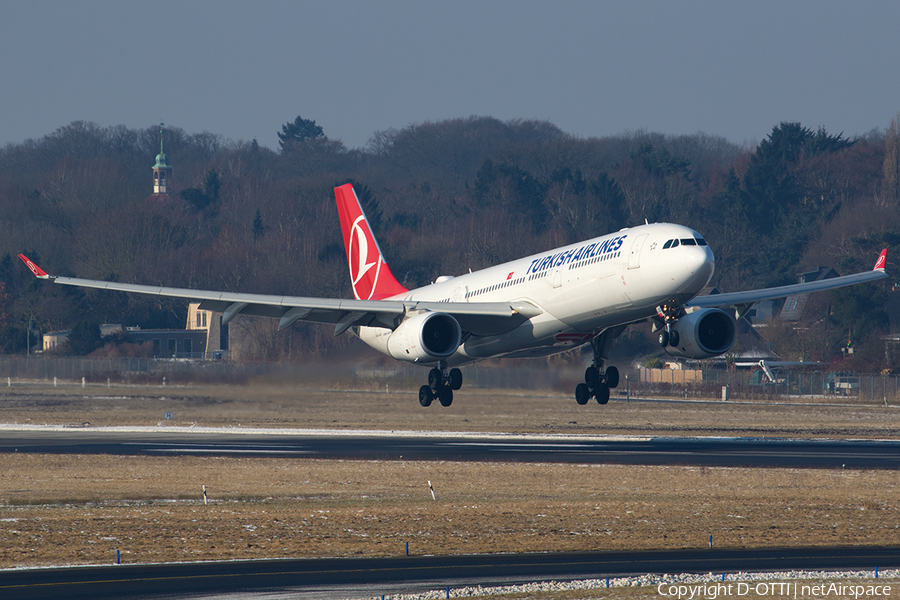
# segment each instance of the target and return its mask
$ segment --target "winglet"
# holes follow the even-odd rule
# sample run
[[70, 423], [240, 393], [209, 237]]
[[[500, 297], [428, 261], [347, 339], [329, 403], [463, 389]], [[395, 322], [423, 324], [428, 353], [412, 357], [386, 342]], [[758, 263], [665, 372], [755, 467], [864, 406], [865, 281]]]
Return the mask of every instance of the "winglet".
[[44, 279], [48, 279], [51, 277], [32, 261], [23, 254], [18, 254], [19, 257], [32, 272], [36, 277]]
[[877, 271], [884, 271], [886, 264], [886, 256], [887, 250], [885, 247], [882, 251], [873, 269]]

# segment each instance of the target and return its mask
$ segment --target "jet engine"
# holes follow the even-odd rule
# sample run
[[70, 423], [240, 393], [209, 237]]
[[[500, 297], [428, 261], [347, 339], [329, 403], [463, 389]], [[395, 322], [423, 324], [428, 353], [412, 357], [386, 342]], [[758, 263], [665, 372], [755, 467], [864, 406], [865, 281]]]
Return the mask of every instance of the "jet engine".
[[448, 314], [439, 312], [424, 312], [403, 321], [396, 330], [392, 332], [387, 342], [388, 353], [395, 359], [412, 362], [428, 362], [447, 358], [455, 352], [461, 343], [462, 339], [462, 333], [460, 325], [454, 317]]
[[720, 355], [728, 351], [735, 343], [737, 332], [736, 322], [732, 315], [722, 310], [713, 308], [706, 308], [692, 312], [677, 320], [671, 327], [671, 331], [677, 334], [677, 346], [666, 346], [665, 351], [673, 356], [695, 359], [709, 358]]

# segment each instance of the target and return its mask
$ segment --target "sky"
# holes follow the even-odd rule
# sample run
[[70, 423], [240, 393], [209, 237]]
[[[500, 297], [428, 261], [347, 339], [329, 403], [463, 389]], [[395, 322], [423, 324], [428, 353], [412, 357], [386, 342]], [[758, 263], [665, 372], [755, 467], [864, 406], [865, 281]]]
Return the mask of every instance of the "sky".
[[618, 1], [453, 0], [311, 1], [155, 0], [142, 2], [97, 0], [5, 2], [0, 27], [0, 146], [40, 138], [76, 120], [141, 128], [164, 122], [190, 133], [208, 132], [277, 149], [280, 127], [298, 116], [317, 121], [329, 138], [341, 140], [348, 148], [363, 147], [375, 132], [470, 115], [546, 120], [578, 137], [599, 137], [640, 130], [672, 134], [708, 133], [753, 146], [784, 120], [850, 137], [886, 127], [900, 111], [900, 1], [642, 0]]

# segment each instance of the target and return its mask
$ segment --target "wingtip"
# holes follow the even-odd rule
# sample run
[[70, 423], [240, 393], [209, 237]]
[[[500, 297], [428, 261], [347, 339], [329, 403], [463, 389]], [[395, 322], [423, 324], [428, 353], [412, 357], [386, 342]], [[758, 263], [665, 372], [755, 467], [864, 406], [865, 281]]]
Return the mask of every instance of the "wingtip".
[[37, 278], [48, 279], [49, 275], [38, 266], [34, 262], [29, 259], [23, 254], [18, 254], [19, 257]]
[[887, 248], [882, 250], [882, 251], [873, 269], [877, 271], [884, 271], [886, 264], [886, 260]]

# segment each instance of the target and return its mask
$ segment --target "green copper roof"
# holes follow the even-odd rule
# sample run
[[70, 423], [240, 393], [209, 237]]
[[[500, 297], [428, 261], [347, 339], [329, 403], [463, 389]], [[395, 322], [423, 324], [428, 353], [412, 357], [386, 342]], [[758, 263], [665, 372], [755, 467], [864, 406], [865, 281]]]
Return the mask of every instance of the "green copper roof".
[[156, 157], [156, 163], [153, 168], [172, 168], [167, 162], [167, 158], [166, 154], [161, 151]]

